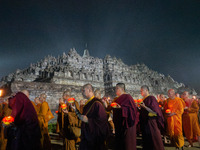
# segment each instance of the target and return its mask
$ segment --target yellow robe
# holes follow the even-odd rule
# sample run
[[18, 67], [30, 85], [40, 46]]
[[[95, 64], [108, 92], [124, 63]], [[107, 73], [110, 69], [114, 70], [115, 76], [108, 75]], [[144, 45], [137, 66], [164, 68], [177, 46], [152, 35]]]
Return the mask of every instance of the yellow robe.
[[37, 104], [36, 106], [36, 110], [37, 114], [38, 115], [40, 111], [41, 104]]
[[31, 100], [32, 105], [33, 105], [36, 112], [38, 115], [39, 111], [37, 105], [32, 101]]
[[47, 114], [49, 107], [47, 102], [46, 101], [42, 103], [40, 109], [38, 116], [38, 118], [40, 126], [41, 134], [42, 136], [41, 141], [42, 149], [45, 150], [51, 150], [51, 142], [50, 137], [48, 131], [48, 122], [45, 122], [45, 118]]
[[176, 113], [176, 115], [171, 116], [167, 116], [167, 120], [168, 130], [169, 135], [173, 144], [177, 147], [183, 147], [184, 145], [184, 139], [182, 131], [182, 115], [184, 110], [183, 103], [182, 99], [181, 99], [177, 97], [173, 100], [169, 98], [168, 97], [165, 109], [170, 109], [171, 111], [171, 113]]
[[200, 136], [200, 130], [198, 120], [198, 116], [197, 116], [199, 109], [199, 107], [196, 101], [194, 99], [191, 105], [188, 110], [187, 109], [183, 115], [183, 127], [185, 135], [190, 144], [192, 144], [192, 141], [193, 137], [198, 136]]

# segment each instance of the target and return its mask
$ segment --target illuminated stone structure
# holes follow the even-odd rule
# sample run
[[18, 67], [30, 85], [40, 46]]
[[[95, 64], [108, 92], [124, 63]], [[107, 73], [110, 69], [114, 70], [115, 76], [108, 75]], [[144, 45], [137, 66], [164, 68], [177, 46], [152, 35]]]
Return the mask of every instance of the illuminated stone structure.
[[169, 76], [165, 76], [150, 69], [144, 64], [138, 64], [130, 66], [123, 63], [121, 59], [113, 58], [108, 55], [103, 59], [95, 58], [89, 55], [89, 51], [86, 49], [84, 52], [83, 57], [79, 55], [74, 48], [70, 50], [68, 54], [63, 53], [63, 55], [57, 57], [49, 56], [46, 57], [42, 60], [34, 64], [31, 64], [27, 69], [21, 70], [18, 69], [15, 73], [12, 73], [5, 77], [3, 77], [0, 84], [3, 88], [10, 89], [10, 91], [15, 92], [25, 89], [30, 91], [31, 100], [42, 93], [47, 93], [47, 100], [51, 108], [53, 109], [57, 108], [58, 100], [62, 95], [63, 91], [70, 88], [74, 97], [78, 100], [83, 99], [81, 92], [81, 87], [87, 83], [91, 83], [95, 88], [99, 88], [102, 92], [102, 96], [104, 95], [114, 97], [114, 88], [117, 82], [122, 82], [126, 84], [127, 92], [131, 94], [135, 98], [140, 98], [140, 87], [143, 85], [148, 85], [150, 88], [150, 92], [155, 95], [160, 93], [167, 94], [168, 89], [172, 88], [179, 92], [185, 90], [189, 90], [190, 94], [196, 95], [195, 89], [186, 88], [184, 84], [176, 82]]

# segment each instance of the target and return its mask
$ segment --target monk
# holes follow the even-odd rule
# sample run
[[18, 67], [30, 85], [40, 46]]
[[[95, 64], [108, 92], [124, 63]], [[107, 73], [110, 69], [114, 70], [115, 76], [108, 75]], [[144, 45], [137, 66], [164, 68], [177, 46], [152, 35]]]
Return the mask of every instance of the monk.
[[[200, 110], [199, 108], [198, 117], [199, 123], [200, 125]], [[200, 97], [198, 100], [198, 105], [200, 109]]]
[[14, 127], [9, 127], [8, 134], [7, 150], [23, 150], [21, 149], [28, 150], [39, 150], [40, 148], [40, 140], [41, 136], [40, 131], [38, 120], [36, 112], [30, 100], [29, 99], [29, 92], [26, 90], [21, 91], [23, 92], [18, 92], [14, 97], [9, 99], [9, 106], [12, 110], [11, 116], [14, 118]]
[[[0, 143], [0, 149], [2, 150], [6, 150], [7, 143], [7, 139], [5, 134], [4, 136], [5, 128], [1, 123], [1, 128]], [[8, 99], [7, 99], [3, 102], [2, 106], [3, 104], [2, 116], [1, 117], [3, 118], [11, 115], [12, 111], [8, 106]]]
[[165, 96], [162, 94], [160, 94], [159, 99], [159, 106], [160, 104], [162, 109], [164, 105], [166, 101], [166, 100]]
[[192, 99], [189, 99], [189, 93], [186, 91], [182, 93], [182, 97], [186, 104], [185, 110], [183, 114], [183, 127], [185, 135], [189, 143], [188, 147], [193, 147], [193, 138], [197, 136], [198, 136], [198, 140], [200, 143], [200, 130], [198, 120], [198, 116], [197, 116], [199, 109], [199, 107], [196, 101]]
[[111, 105], [110, 107], [111, 102], [110, 104], [109, 101], [110, 97], [103, 97], [101, 100], [106, 110], [107, 115], [108, 119], [109, 126], [110, 130], [114, 135], [115, 133], [115, 129], [113, 119], [113, 111]]
[[164, 128], [165, 129], [161, 130], [161, 134], [163, 135], [164, 141], [165, 144], [169, 143], [167, 139], [167, 120], [165, 115], [165, 111], [164, 108], [166, 103], [166, 99], [164, 95], [162, 94], [160, 94], [159, 99], [159, 106], [161, 109], [162, 113], [164, 117]]
[[[67, 104], [67, 108], [65, 109], [63, 109], [64, 114], [65, 112], [63, 125], [64, 143], [64, 150], [76, 150], [76, 140], [77, 142], [79, 137], [80, 139], [80, 133], [78, 136], [77, 132], [80, 132], [81, 123], [80, 118], [79, 120], [75, 112], [75, 110], [71, 107], [69, 106], [73, 106], [76, 107], [78, 111], [80, 111], [78, 102], [76, 100], [74, 103], [70, 103], [69, 104], [68, 99], [71, 98], [71, 90], [69, 89], [67, 89], [63, 94], [64, 103]], [[74, 128], [74, 130], [71, 129]]]
[[[149, 87], [145, 85], [141, 87], [141, 94], [143, 98], [143, 103], [145, 104], [141, 104], [140, 117], [140, 125], [142, 133], [143, 149], [144, 150], [164, 150], [164, 146], [163, 144], [160, 129], [161, 131], [164, 127], [164, 118], [162, 112], [156, 99], [154, 96], [150, 96], [149, 93]], [[147, 108], [143, 107], [145, 106], [151, 109], [152, 111], [152, 112], [147, 109]]]
[[41, 140], [42, 149], [45, 150], [50, 150], [51, 148], [51, 142], [50, 137], [48, 131], [48, 121], [46, 119], [47, 112], [48, 112], [50, 108], [49, 107], [48, 102], [47, 104], [46, 99], [47, 97], [45, 93], [42, 93], [39, 98], [41, 102], [41, 105], [40, 110], [38, 114], [38, 116], [40, 127], [42, 137]]
[[119, 108], [114, 108], [113, 111], [113, 120], [115, 127], [115, 145], [114, 149], [119, 150], [136, 150], [136, 127], [138, 120], [138, 115], [136, 106], [133, 99], [130, 95], [125, 93], [125, 84], [123, 83], [118, 83], [116, 86], [115, 90], [117, 97], [114, 102], [117, 103], [117, 107]]
[[41, 103], [39, 99], [39, 97], [35, 97], [34, 101], [35, 102], [31, 101], [37, 113], [38, 114], [39, 114]]
[[166, 113], [167, 117], [167, 123], [169, 135], [172, 143], [176, 148], [177, 149], [181, 148], [182, 149], [183, 149], [184, 143], [184, 139], [182, 131], [182, 115], [184, 110], [183, 101], [182, 99], [175, 96], [175, 91], [173, 89], [169, 89], [171, 90], [168, 90], [168, 95], [169, 97], [166, 102], [165, 108], [164, 108], [166, 112], [167, 109], [171, 111], [171, 113]]
[[84, 101], [85, 102], [83, 99], [79, 101], [80, 114], [81, 113], [82, 115], [84, 105], [85, 105]]
[[57, 133], [61, 136], [59, 137], [63, 137], [63, 133], [64, 121], [64, 112], [62, 110], [61, 105], [64, 104], [63, 98], [59, 98], [59, 102], [58, 111], [57, 116], [58, 114], [57, 120], [56, 129], [56, 133]]
[[92, 85], [91, 84], [87, 84], [83, 86], [82, 93], [84, 97], [88, 99], [83, 109], [83, 113], [81, 115], [80, 112], [76, 109], [77, 108], [72, 106], [73, 109], [75, 109], [75, 112], [82, 122], [81, 127], [81, 140], [79, 148], [81, 150], [102, 150], [106, 149], [105, 146], [105, 141], [108, 135], [109, 129], [108, 125], [107, 118], [104, 106], [102, 104], [98, 99], [94, 97], [94, 90]]

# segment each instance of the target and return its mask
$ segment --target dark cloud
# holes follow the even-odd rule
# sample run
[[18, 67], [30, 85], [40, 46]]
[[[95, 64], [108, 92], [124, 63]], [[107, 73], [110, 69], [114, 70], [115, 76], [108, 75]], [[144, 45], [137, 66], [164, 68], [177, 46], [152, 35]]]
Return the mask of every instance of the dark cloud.
[[53, 0], [41, 1], [37, 0], [33, 1], [29, 0], [24, 1], [20, 0], [0, 0], [0, 66], [1, 70], [0, 77], [4, 76], [11, 72], [13, 72], [18, 68], [22, 69], [28, 67], [31, 62], [36, 62], [49, 54], [54, 56], [58, 56], [64, 52], [68, 52], [70, 48], [75, 47], [80, 55], [82, 54], [86, 43], [88, 43], [88, 48], [93, 56], [102, 58], [107, 54], [120, 58], [129, 65], [143, 62], [152, 69], [165, 74], [170, 74], [177, 82], [182, 82], [195, 88], [200, 91], [199, 85], [200, 81], [198, 77], [200, 68], [199, 64], [200, 52], [200, 0], [187, 0], [183, 1], [177, 0], [164, 0], [160, 1], [156, 0], [88, 0], [63, 0], [57, 1]]

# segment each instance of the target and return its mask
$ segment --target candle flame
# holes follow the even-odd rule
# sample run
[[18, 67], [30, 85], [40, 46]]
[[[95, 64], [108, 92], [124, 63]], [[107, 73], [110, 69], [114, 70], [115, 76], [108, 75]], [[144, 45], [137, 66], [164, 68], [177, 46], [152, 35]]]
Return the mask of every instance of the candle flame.
[[74, 103], [75, 99], [75, 98], [72, 97], [68, 99], [68, 103]]
[[14, 122], [14, 118], [11, 116], [6, 116], [8, 117], [4, 117], [2, 120], [3, 123], [7, 125], [9, 125], [9, 124]]
[[2, 96], [3, 90], [0, 90], [0, 98]]
[[62, 104], [61, 107], [62, 109], [66, 109], [67, 105], [66, 104]]
[[168, 109], [164, 112], [169, 113], [171, 113], [171, 111], [172, 110]]
[[111, 107], [116, 108], [117, 107], [117, 103], [113, 102], [112, 104], [111, 102]]
[[138, 99], [137, 101], [138, 103], [142, 103], [144, 101], [142, 99]]

